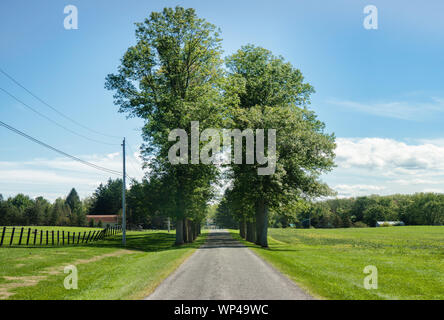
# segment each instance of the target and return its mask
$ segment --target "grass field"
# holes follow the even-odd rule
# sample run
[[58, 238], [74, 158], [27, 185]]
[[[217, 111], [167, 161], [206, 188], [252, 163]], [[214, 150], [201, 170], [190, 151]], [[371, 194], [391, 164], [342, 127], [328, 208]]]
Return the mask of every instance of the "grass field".
[[[318, 298], [337, 299], [444, 299], [444, 226], [409, 226], [405, 227], [346, 229], [269, 229], [269, 249], [264, 249], [242, 240], [248, 246], [258, 254], [309, 292]], [[367, 265], [376, 266], [378, 271], [378, 289], [368, 290], [364, 288], [364, 279], [367, 275], [362, 272]], [[233, 237], [240, 239], [237, 231], [232, 230]]]
[[[164, 231], [141, 231], [139, 232], [127, 232], [127, 245], [124, 249], [121, 245], [121, 236], [117, 235], [103, 240], [83, 245], [59, 247], [39, 247], [35, 248], [5, 247], [0, 248], [0, 299], [128, 299], [138, 299], [146, 296], [153, 291], [156, 286], [176, 268], [198, 247], [202, 244], [206, 236], [205, 232], [193, 243], [178, 247], [174, 246], [175, 232], [168, 233]], [[64, 288], [64, 279], [68, 274], [64, 274], [64, 267], [71, 264], [76, 266], [78, 271], [78, 289], [68, 290]]]

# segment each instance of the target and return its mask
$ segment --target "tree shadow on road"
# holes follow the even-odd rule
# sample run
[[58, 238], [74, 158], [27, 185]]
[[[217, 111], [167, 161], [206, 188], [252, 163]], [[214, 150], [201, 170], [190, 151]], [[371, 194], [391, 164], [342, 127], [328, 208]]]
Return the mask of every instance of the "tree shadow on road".
[[247, 241], [242, 238], [241, 238], [239, 234], [234, 232], [230, 232], [231, 236], [233, 237], [234, 241], [238, 241], [245, 247], [250, 248], [254, 248], [268, 251], [273, 252], [294, 252], [301, 251], [301, 249], [290, 249], [287, 244], [281, 243], [283, 244], [277, 244], [273, 243], [272, 246], [266, 247], [262, 247], [253, 243]]
[[192, 243], [188, 243], [178, 246], [175, 245], [175, 234], [164, 231], [147, 232], [145, 231], [135, 231], [131, 232], [127, 232], [126, 239], [126, 245], [122, 245], [122, 235], [116, 235], [103, 240], [84, 245], [90, 247], [111, 248], [115, 248], [133, 250], [145, 252], [156, 252], [168, 250], [180, 250], [190, 248], [199, 248], [205, 241], [207, 234], [203, 233]]

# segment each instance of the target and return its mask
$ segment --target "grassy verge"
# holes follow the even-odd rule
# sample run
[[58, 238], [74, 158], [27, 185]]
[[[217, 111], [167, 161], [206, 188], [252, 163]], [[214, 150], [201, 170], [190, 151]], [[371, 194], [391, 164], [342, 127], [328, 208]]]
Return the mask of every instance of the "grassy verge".
[[[88, 244], [69, 247], [7, 248], [0, 248], [0, 299], [129, 299], [140, 299], [150, 294], [160, 282], [164, 279], [173, 271], [204, 242], [207, 234], [203, 233], [194, 243], [178, 247], [174, 246], [175, 236], [174, 232], [168, 233], [164, 231], [143, 231], [139, 232], [127, 232], [127, 247], [121, 247], [121, 236], [117, 235], [103, 240]], [[66, 265], [76, 265], [78, 272], [78, 289], [68, 290], [64, 288], [64, 279], [68, 274], [63, 273]]]
[[[232, 236], [242, 241], [254, 251], [313, 295], [321, 298], [336, 299], [444, 299], [444, 227], [422, 226], [403, 227], [348, 229], [269, 229], [269, 249], [264, 249], [240, 239], [238, 232], [231, 229]], [[370, 265], [376, 266], [378, 271], [378, 289], [368, 290], [364, 288], [364, 267]]]

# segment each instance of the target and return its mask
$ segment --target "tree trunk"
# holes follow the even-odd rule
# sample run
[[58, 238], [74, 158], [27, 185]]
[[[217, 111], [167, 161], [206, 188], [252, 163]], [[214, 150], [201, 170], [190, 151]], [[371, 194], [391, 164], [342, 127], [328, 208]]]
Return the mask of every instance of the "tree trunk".
[[242, 217], [240, 223], [239, 221], [240, 235], [244, 240], [246, 237], [246, 221], [245, 217]]
[[192, 241], [194, 241], [196, 237], [195, 232], [195, 223], [193, 220], [191, 223], [191, 229]]
[[183, 219], [183, 226], [184, 242], [187, 243], [189, 242], [188, 231], [188, 219], [184, 218], [186, 219]]
[[178, 219], [176, 222], [176, 240], [175, 244], [178, 245], [180, 245], [184, 243], [183, 225], [183, 219]]
[[268, 227], [268, 205], [266, 205], [263, 198], [262, 198], [257, 201], [256, 206], [256, 244], [261, 246], [264, 247], [268, 247], [267, 235]]
[[188, 239], [189, 243], [193, 242], [192, 226], [192, 221], [190, 220], [188, 220], [187, 228], [188, 230], [187, 229], [188, 233]]
[[248, 241], [251, 241], [251, 223], [249, 222], [247, 222], [246, 227], [246, 238], [244, 238]]
[[263, 247], [268, 247], [267, 235], [268, 227], [268, 206], [269, 205], [265, 204], [263, 197], [259, 199], [256, 205], [256, 239], [255, 243]]
[[253, 222], [247, 222], [247, 228], [246, 240], [250, 242], [255, 243], [256, 237], [256, 232], [255, 223]]

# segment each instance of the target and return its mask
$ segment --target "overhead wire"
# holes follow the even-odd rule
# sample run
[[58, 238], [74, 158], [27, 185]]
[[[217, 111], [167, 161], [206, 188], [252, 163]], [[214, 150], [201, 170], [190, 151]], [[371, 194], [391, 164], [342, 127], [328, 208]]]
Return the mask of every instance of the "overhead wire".
[[110, 143], [90, 138], [72, 130], [60, 124], [56, 121], [48, 117], [42, 113], [27, 104], [8, 91], [1, 87], [0, 88], [1, 92], [2, 91], [21, 104], [35, 113], [44, 118], [55, 125], [73, 134], [88, 140], [98, 143], [110, 145], [119, 145], [115, 143]]
[[86, 126], [75, 120], [63, 113], [53, 106], [35, 94], [23, 85], [17, 80], [1, 68], [0, 69], [0, 73], [1, 73], [8, 78], [17, 85], [23, 89], [29, 94], [39, 101], [40, 102], [61, 116], [75, 124], [91, 132], [104, 136], [112, 138], [121, 138], [118, 136], [112, 135], [100, 132], [96, 130]]
[[30, 140], [49, 149], [67, 157], [71, 159], [93, 168], [99, 170], [116, 175], [122, 176], [121, 172], [100, 166], [92, 163], [71, 155], [67, 153], [49, 145], [23, 132], [1, 121], [0, 122], [0, 126], [2, 126], [9, 130]]

